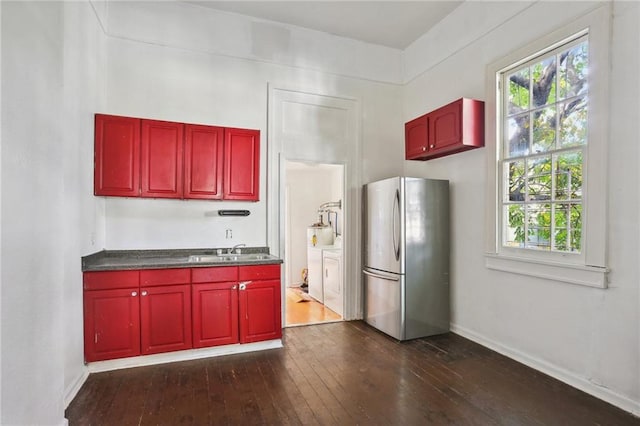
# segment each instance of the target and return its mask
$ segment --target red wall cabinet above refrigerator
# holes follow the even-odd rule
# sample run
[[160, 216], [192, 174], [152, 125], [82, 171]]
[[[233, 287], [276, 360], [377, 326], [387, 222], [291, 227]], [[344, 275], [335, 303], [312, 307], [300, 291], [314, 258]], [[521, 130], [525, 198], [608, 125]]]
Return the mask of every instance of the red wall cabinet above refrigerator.
[[478, 100], [462, 98], [451, 103], [410, 121], [405, 124], [405, 159], [410, 160], [428, 160], [484, 146], [484, 102]]

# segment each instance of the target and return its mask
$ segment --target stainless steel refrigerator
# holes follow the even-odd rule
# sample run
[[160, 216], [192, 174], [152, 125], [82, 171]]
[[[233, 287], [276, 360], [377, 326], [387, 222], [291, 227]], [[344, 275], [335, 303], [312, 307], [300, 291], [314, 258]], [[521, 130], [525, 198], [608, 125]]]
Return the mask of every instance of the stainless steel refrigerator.
[[365, 298], [364, 311], [366, 323], [399, 340], [406, 340], [449, 332], [449, 181], [406, 177], [394, 177], [365, 185], [363, 195], [365, 204], [363, 273]]

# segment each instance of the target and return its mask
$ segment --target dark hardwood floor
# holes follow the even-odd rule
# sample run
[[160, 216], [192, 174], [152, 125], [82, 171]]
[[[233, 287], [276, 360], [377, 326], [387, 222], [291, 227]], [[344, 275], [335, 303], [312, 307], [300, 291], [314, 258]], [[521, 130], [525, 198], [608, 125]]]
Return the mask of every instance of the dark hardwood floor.
[[259, 352], [92, 374], [65, 412], [70, 425], [176, 425], [181, 424], [204, 425], [284, 425], [289, 424], [366, 425], [385, 424], [410, 425], [640, 425], [640, 419], [545, 375], [454, 334], [449, 334], [400, 343], [374, 330], [362, 322], [342, 322], [284, 329], [284, 348]]

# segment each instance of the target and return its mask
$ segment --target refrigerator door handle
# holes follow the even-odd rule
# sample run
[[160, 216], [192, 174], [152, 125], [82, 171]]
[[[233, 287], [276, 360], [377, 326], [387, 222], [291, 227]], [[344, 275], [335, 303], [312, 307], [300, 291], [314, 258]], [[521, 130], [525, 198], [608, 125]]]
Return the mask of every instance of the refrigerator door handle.
[[396, 281], [396, 282], [400, 281], [400, 278], [398, 277], [391, 277], [370, 272], [366, 270], [361, 271], [366, 275], [377, 278], [390, 281]]
[[396, 232], [396, 223], [400, 228], [399, 223], [400, 219], [399, 215], [400, 205], [400, 193], [398, 189], [396, 189], [395, 194], [393, 209], [392, 218], [392, 225], [393, 229], [392, 231], [393, 239], [393, 243], [394, 253], [396, 261], [398, 261], [400, 256], [400, 243], [397, 239]]

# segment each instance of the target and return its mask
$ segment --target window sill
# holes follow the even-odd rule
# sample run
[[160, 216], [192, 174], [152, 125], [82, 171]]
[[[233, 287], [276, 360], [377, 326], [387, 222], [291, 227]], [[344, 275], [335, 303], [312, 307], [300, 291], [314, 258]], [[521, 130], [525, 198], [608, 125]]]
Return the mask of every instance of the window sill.
[[562, 282], [572, 284], [604, 289], [607, 288], [607, 280], [608, 268], [600, 267], [577, 265], [573, 265], [515, 257], [487, 253], [485, 256], [487, 268], [495, 270]]

